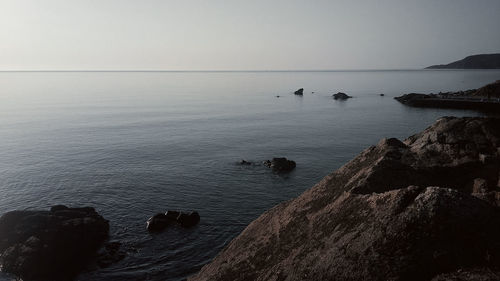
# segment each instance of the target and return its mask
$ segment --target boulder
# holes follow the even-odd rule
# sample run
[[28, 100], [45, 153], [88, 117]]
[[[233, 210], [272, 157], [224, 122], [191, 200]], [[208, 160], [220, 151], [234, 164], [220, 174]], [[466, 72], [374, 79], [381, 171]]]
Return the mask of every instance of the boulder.
[[348, 95], [342, 92], [338, 92], [338, 93], [332, 95], [335, 100], [345, 100], [349, 98], [352, 98], [352, 96], [348, 96]]
[[62, 205], [52, 207], [50, 211], [15, 211], [9, 212], [0, 217], [0, 260], [2, 271], [12, 273], [25, 280], [72, 280], [93, 259], [101, 245], [108, 237], [109, 223], [91, 207], [79, 208], [69, 208]]
[[296, 163], [293, 161], [286, 158], [274, 158], [271, 160], [267, 160], [263, 162], [264, 165], [270, 168], [275, 172], [288, 172], [292, 170], [296, 167]]
[[147, 220], [146, 225], [146, 229], [151, 232], [158, 232], [163, 230], [172, 223], [172, 220], [166, 215], [162, 213], [158, 213], [153, 216]]
[[178, 216], [177, 221], [181, 226], [186, 227], [191, 227], [199, 223], [200, 219], [198, 212], [194, 211], [193, 212], [187, 213], [182, 213]]
[[173, 224], [178, 224], [184, 227], [191, 227], [199, 223], [200, 219], [198, 212], [194, 211], [189, 213], [185, 213], [177, 211], [168, 210], [165, 214], [159, 213], [150, 218], [147, 222], [147, 230], [151, 232], [156, 232], [163, 231], [167, 227]]
[[293, 93], [296, 95], [301, 95], [302, 97], [304, 89], [302, 88], [299, 89]]
[[[495, 280], [500, 266], [500, 210], [498, 206], [499, 174], [500, 120], [492, 118], [458, 118], [446, 117], [438, 120], [434, 125], [402, 142], [396, 139], [385, 139], [368, 148], [348, 163], [322, 180], [297, 198], [282, 203], [267, 211], [254, 221], [238, 236], [211, 262], [188, 280], [405, 280], [467, 280], [475, 276], [484, 280]], [[474, 191], [483, 191], [488, 189], [495, 200], [478, 197]], [[481, 161], [481, 154], [495, 157], [496, 161]]]

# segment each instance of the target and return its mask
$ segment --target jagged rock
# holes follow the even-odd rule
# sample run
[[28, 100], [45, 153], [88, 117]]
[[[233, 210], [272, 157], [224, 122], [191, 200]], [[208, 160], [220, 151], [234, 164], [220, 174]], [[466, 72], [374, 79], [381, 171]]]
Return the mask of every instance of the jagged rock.
[[295, 161], [289, 160], [285, 158], [274, 158], [271, 160], [267, 160], [263, 162], [264, 165], [270, 168], [275, 172], [288, 172], [292, 170], [296, 167], [296, 165]]
[[335, 100], [345, 100], [349, 98], [353, 98], [350, 96], [349, 96], [346, 94], [342, 92], [338, 92], [338, 93], [332, 95]]
[[91, 207], [79, 208], [71, 208], [61, 205], [53, 206], [50, 211], [14, 211], [4, 214], [0, 219], [0, 261], [2, 270], [16, 275], [25, 280], [69, 280], [75, 277], [95, 255], [102, 244], [108, 237], [109, 223]]
[[302, 88], [299, 89], [293, 93], [296, 95], [301, 95], [302, 97], [304, 89]]
[[[500, 120], [491, 118], [455, 118], [447, 117], [439, 120], [431, 127], [401, 142], [395, 139], [385, 139], [364, 151], [355, 158], [297, 198], [280, 204], [266, 212], [253, 222], [220, 253], [217, 257], [189, 280], [426, 280], [452, 277], [451, 272], [463, 272], [468, 268], [485, 268], [493, 271], [500, 267], [500, 210], [494, 201], [484, 200], [472, 195], [475, 178], [484, 179], [492, 195], [498, 196], [500, 129]], [[494, 156], [497, 161], [484, 162], [479, 159], [481, 154]], [[486, 271], [481, 273], [483, 277], [494, 276]], [[461, 276], [475, 276], [473, 271]]]

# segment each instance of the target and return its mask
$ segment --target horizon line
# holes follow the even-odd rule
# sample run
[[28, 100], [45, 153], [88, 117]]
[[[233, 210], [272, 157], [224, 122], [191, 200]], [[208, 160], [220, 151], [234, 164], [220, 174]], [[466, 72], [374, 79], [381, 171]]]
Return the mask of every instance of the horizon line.
[[360, 71], [384, 71], [419, 70], [423, 70], [423, 68], [401, 68], [399, 69], [267, 69], [269, 70], [261, 69], [251, 69], [247, 70], [235, 69], [233, 70], [229, 69], [215, 70], [211, 69], [203, 70], [174, 70], [152, 69], [85, 69], [44, 69], [36, 70], [32, 69], [10, 70], [0, 70], [0, 72], [337, 72]]

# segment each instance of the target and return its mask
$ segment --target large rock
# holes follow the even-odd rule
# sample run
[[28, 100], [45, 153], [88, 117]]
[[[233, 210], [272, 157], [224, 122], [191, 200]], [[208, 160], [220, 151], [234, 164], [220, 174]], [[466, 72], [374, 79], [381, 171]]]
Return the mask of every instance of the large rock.
[[[365, 151], [297, 198], [280, 204], [266, 212], [254, 221], [209, 264], [189, 280], [431, 280], [458, 280], [453, 276], [479, 276], [485, 280], [494, 275], [500, 263], [500, 211], [495, 200], [499, 187], [500, 120], [476, 118], [442, 118], [426, 130], [405, 140], [385, 139]], [[471, 194], [475, 184], [480, 186], [479, 190], [491, 193], [489, 198]], [[479, 273], [465, 270], [479, 267]]]
[[270, 168], [275, 172], [281, 173], [284, 172], [289, 172], [295, 168], [296, 166], [296, 162], [292, 160], [288, 160], [288, 159], [283, 157], [281, 158], [273, 158], [272, 160], [268, 160], [264, 161], [264, 165]]
[[78, 274], [96, 254], [98, 249], [108, 237], [109, 227], [108, 221], [101, 216], [91, 207], [79, 208], [69, 208], [65, 206], [59, 205], [52, 207], [51, 211], [14, 211], [4, 214], [0, 219], [0, 262], [3, 270], [20, 276], [24, 280], [70, 280]]

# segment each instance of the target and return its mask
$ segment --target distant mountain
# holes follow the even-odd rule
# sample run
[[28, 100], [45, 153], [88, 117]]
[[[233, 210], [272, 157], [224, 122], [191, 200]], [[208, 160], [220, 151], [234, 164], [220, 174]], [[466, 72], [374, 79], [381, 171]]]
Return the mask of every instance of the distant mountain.
[[442, 65], [434, 65], [425, 68], [428, 69], [500, 69], [500, 53], [495, 54], [482, 54], [469, 56], [461, 60], [453, 62], [448, 64]]

